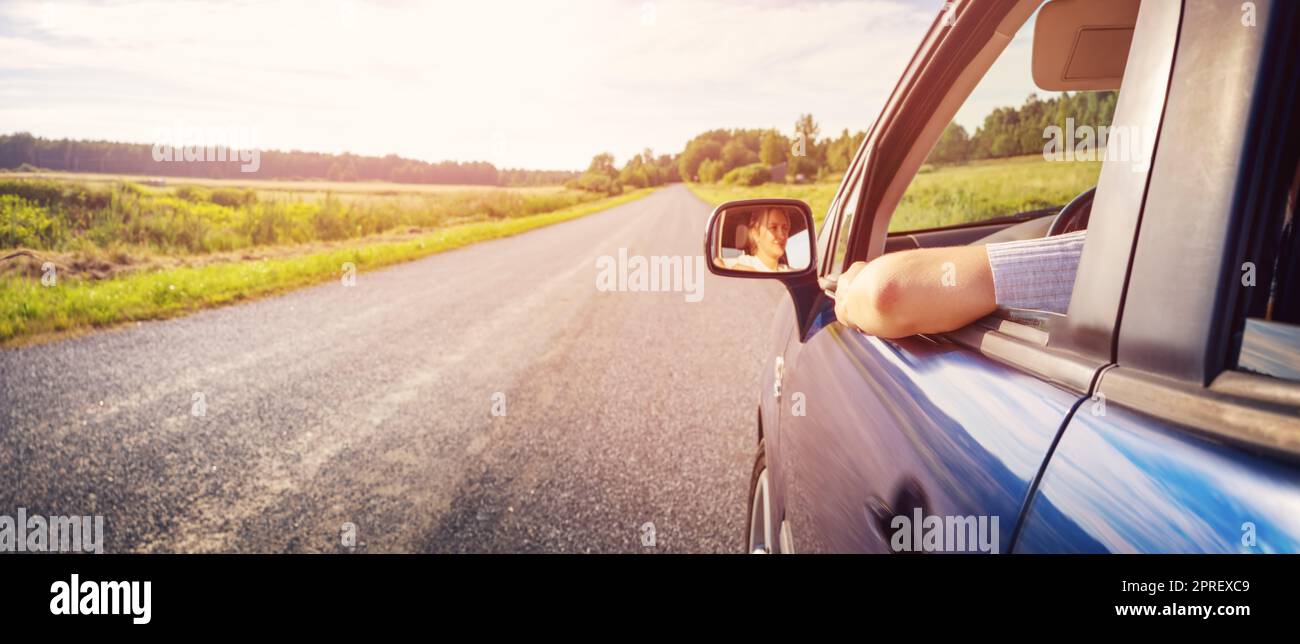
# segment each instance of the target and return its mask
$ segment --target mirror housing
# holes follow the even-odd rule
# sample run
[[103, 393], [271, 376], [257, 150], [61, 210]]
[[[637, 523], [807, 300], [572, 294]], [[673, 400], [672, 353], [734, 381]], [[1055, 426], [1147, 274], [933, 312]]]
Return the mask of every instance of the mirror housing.
[[[727, 277], [773, 279], [781, 281], [789, 292], [795, 311], [801, 339], [810, 325], [814, 307], [822, 291], [817, 276], [816, 238], [811, 208], [802, 200], [772, 198], [732, 201], [721, 204], [712, 213], [707, 224], [704, 244], [706, 263], [712, 274]], [[742, 260], [738, 253], [743, 240], [749, 238], [749, 222], [753, 218], [773, 234], [765, 239], [760, 235], [753, 241], [754, 253], [751, 258]], [[770, 214], [773, 209], [786, 213], [785, 253], [778, 259], [775, 270], [767, 263], [773, 258], [772, 238], [781, 238], [781, 219]], [[767, 253], [757, 247], [767, 244]], [[733, 267], [741, 263], [749, 264], [738, 268]]]

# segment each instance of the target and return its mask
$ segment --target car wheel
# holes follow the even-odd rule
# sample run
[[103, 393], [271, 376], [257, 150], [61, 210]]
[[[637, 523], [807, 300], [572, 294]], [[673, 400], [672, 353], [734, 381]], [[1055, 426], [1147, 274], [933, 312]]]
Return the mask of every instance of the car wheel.
[[774, 533], [771, 518], [771, 501], [769, 477], [765, 459], [765, 444], [760, 441], [751, 478], [748, 508], [747, 551], [752, 554], [770, 554], [773, 550], [773, 541]]

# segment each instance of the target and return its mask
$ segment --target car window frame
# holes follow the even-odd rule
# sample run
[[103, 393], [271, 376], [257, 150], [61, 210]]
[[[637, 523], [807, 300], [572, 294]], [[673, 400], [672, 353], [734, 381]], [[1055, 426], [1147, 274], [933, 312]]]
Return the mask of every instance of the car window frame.
[[[872, 259], [883, 253], [890, 219], [901, 197], [942, 130], [961, 104], [965, 102], [1014, 36], [1044, 0], [1022, 0], [948, 24], [938, 38], [929, 38], [914, 58], [925, 62], [914, 74], [900, 79], [889, 104], [860, 147], [854, 188], [862, 191], [851, 226], [850, 248], [843, 263]], [[1104, 368], [1111, 364], [1115, 329], [1137, 227], [1145, 197], [1145, 184], [1149, 169], [1141, 172], [1108, 160], [1104, 162], [1098, 190], [1100, 200], [1108, 176], [1114, 185], [1111, 208], [1124, 211], [1101, 226], [1110, 244], [1087, 243], [1079, 270], [1081, 282], [1105, 282], [1104, 297], [1081, 297], [1077, 286], [1068, 316], [1038, 316], [1031, 325], [1024, 322], [1039, 312], [1004, 311], [955, 332], [935, 336], [936, 341], [951, 341], [1079, 393], [1090, 394]], [[1182, 2], [1142, 4], [1130, 59], [1147, 72], [1124, 81], [1125, 91], [1121, 92], [1112, 126], [1146, 127], [1157, 134], [1145, 144], [1154, 152], [1177, 44]], [[984, 68], [974, 79], [961, 76], [974, 64]], [[834, 280], [826, 280], [827, 291], [833, 296]], [[945, 104], [952, 113], [938, 114]], [[1089, 264], [1096, 274], [1084, 275]], [[934, 137], [921, 141], [927, 131]], [[893, 203], [885, 203], [892, 192]]]
[[819, 280], [829, 284], [823, 284], [829, 292], [833, 292], [833, 285], [839, 272], [835, 268], [835, 250], [838, 246], [839, 237], [843, 232], [844, 209], [850, 201], [849, 197], [852, 191], [857, 190], [861, 167], [868, 155], [864, 141], [842, 178], [823, 225], [832, 228], [825, 239], [826, 243], [824, 248], [820, 247], [821, 240], [819, 240], [819, 258], [820, 264], [818, 272]]
[[[1269, 206], [1269, 153], [1279, 140], [1269, 126], [1290, 117], [1264, 97], [1295, 89], [1270, 77], [1268, 65], [1300, 50], [1300, 6], [1265, 0], [1256, 29], [1235, 28], [1236, 7], [1187, 2], [1179, 47], [1234, 51], [1233, 57], [1188, 56], [1201, 64], [1175, 67], [1168, 102], [1168, 132], [1162, 131], [1160, 154], [1155, 157], [1147, 207], [1135, 245], [1123, 315], [1117, 332], [1115, 365], [1102, 376], [1096, 390], [1111, 401], [1217, 442], [1293, 458], [1300, 454], [1300, 383], [1235, 370], [1235, 350], [1239, 350], [1238, 325], [1246, 308], [1239, 268], [1251, 251]], [[1213, 82], [1217, 90], [1215, 101], [1194, 90]], [[1288, 37], [1287, 51], [1278, 51], [1278, 34]], [[1193, 184], [1186, 174], [1190, 162], [1198, 170]], [[1198, 239], [1194, 252], [1188, 252], [1187, 239]], [[1198, 288], [1174, 287], [1194, 283]], [[1194, 160], [1184, 156], [1195, 149]]]

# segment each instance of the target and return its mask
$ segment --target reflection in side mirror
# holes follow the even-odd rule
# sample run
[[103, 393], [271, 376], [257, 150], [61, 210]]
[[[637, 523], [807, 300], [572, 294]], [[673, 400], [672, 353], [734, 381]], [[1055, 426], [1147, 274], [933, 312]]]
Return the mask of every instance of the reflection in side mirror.
[[779, 199], [728, 202], [719, 207], [711, 218], [707, 245], [712, 271], [719, 274], [766, 273], [791, 274], [804, 272], [812, 266], [814, 260], [811, 209], [799, 200]]

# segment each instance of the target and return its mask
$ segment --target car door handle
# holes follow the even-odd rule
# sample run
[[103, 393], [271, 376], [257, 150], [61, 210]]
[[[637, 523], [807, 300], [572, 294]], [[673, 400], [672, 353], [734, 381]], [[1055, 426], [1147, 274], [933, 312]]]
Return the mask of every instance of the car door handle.
[[900, 484], [894, 495], [894, 502], [888, 503], [875, 494], [868, 498], [865, 508], [869, 521], [873, 523], [886, 543], [890, 542], [894, 532], [893, 521], [901, 512], [911, 514], [919, 508], [923, 516], [928, 515], [929, 509], [927, 496], [919, 481], [915, 477], [907, 476]]

